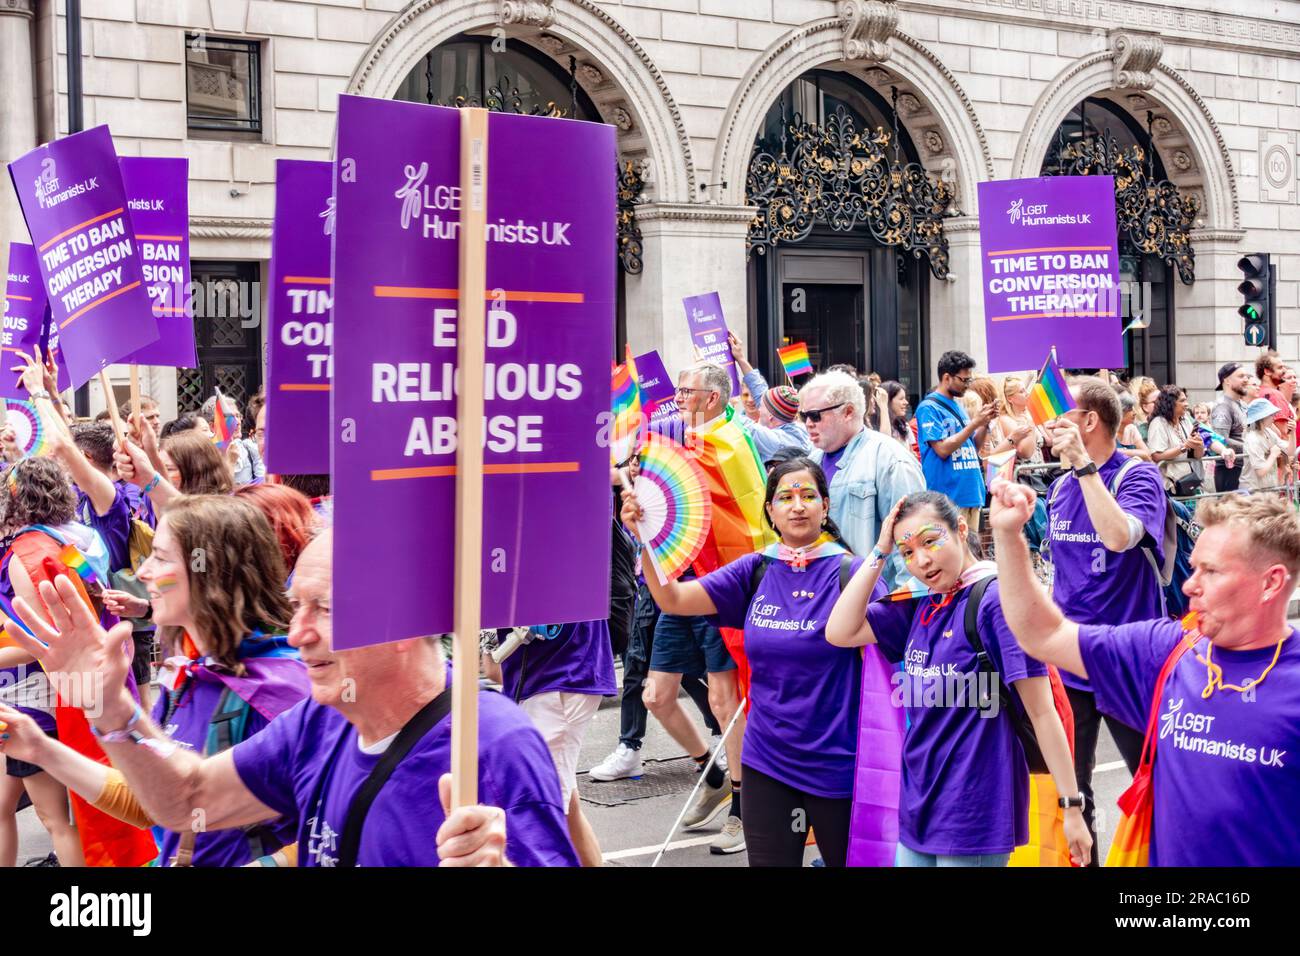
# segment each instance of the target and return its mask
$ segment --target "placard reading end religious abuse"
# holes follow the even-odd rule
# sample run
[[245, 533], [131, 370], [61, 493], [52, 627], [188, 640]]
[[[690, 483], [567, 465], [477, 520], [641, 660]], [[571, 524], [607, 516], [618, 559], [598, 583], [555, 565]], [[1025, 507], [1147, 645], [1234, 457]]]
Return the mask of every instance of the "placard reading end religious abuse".
[[159, 331], [146, 288], [119, 165], [108, 127], [101, 126], [42, 145], [8, 165], [37, 254], [38, 265], [50, 304], [53, 330], [57, 331], [74, 387], [85, 382], [104, 368], [158, 339]]
[[1038, 369], [1054, 346], [1060, 367], [1081, 368], [1110, 368], [1125, 365], [1121, 326], [1121, 297], [1113, 178], [1108, 176], [1062, 176], [979, 183], [981, 255], [989, 373]]
[[[336, 223], [333, 239], [333, 386], [330, 393], [334, 515], [335, 647], [354, 647], [453, 630], [457, 393], [458, 214], [462, 201], [459, 172], [460, 116], [455, 109], [344, 95], [340, 98], [335, 173]], [[494, 113], [489, 116], [486, 188], [487, 298], [481, 628], [603, 619], [608, 615], [610, 490], [607, 448], [597, 440], [608, 418], [615, 293], [615, 143], [613, 127], [574, 121]]]

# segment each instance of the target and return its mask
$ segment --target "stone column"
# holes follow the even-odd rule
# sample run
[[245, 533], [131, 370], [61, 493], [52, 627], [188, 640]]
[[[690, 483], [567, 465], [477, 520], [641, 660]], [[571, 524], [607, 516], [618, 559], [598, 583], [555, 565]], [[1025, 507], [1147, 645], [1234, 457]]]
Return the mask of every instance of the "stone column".
[[977, 362], [976, 373], [985, 373], [988, 367], [982, 291], [982, 278], [978, 216], [961, 216], [944, 220], [944, 232], [949, 244], [949, 277], [945, 280], [930, 279], [929, 368], [921, 371], [926, 390], [935, 384], [935, 363], [943, 352], [955, 349], [969, 353]]
[[[37, 146], [32, 40], [35, 0], [0, 0], [0, 163], [7, 163]], [[0, 264], [7, 264], [9, 241], [29, 241], [19, 204], [6, 171], [0, 183]]]
[[744, 239], [755, 212], [753, 207], [661, 202], [638, 205], [635, 216], [643, 237], [643, 272], [626, 278], [628, 339], [634, 353], [658, 349], [671, 377], [695, 361], [682, 302], [684, 297], [718, 290], [728, 326], [743, 333], [747, 323], [747, 274]]

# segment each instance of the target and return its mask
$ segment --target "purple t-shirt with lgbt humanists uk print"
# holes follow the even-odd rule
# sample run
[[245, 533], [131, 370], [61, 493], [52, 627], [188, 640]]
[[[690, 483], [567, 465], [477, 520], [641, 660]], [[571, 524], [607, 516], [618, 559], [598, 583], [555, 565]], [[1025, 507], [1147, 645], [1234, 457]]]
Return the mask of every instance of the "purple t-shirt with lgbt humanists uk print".
[[[1008, 853], [1028, 840], [1028, 768], [1009, 713], [979, 709], [977, 658], [963, 626], [969, 586], [946, 606], [932, 611], [936, 602], [930, 597], [895, 602], [879, 601], [868, 607], [868, 619], [882, 653], [892, 662], [904, 662], [906, 673], [895, 675], [895, 701], [905, 707], [908, 718], [903, 754], [900, 841], [915, 851], [940, 855], [976, 855]], [[1047, 676], [1047, 667], [1023, 653], [1002, 614], [997, 581], [989, 584], [978, 613], [980, 636], [1002, 681], [1010, 687], [1018, 679]], [[995, 682], [986, 687], [992, 700], [997, 701], [998, 689]], [[1021, 706], [1012, 688], [1013, 706]]]
[[[1165, 617], [1164, 595], [1156, 572], [1143, 549], [1152, 548], [1158, 565], [1164, 562], [1164, 524], [1167, 506], [1161, 473], [1153, 463], [1136, 462], [1124, 476], [1114, 497], [1123, 511], [1141, 524], [1145, 535], [1139, 545], [1124, 552], [1107, 551], [1101, 543], [1088, 512], [1078, 481], [1070, 472], [1057, 479], [1047, 497], [1049, 550], [1054, 569], [1053, 598], [1067, 618], [1081, 624], [1121, 624]], [[1099, 476], [1109, 490], [1116, 473], [1129, 459], [1117, 450], [1099, 469]], [[1062, 682], [1081, 691], [1090, 689], [1086, 680], [1062, 670]]]
[[[1207, 638], [1183, 655], [1167, 680], [1159, 704], [1153, 782], [1154, 813], [1150, 852], [1152, 866], [1300, 866], [1300, 661], [1300, 638], [1292, 627], [1275, 666], [1249, 693], [1218, 688], [1207, 700], [1202, 695], [1208, 683]], [[1080, 650], [1100, 710], [1132, 726], [1146, 728], [1158, 673], [1183, 634], [1179, 621], [1153, 620], [1114, 627], [1087, 625], [1079, 627]], [[1242, 687], [1259, 678], [1273, 660], [1277, 644], [1246, 651], [1212, 650], [1210, 661], [1222, 669], [1222, 684]]]
[[[217, 679], [203, 681], [192, 679], [181, 694], [177, 706], [164, 724], [170, 694], [165, 691], [160, 694], [151, 715], [168, 736], [197, 753], [202, 753], [207, 742], [211, 719], [219, 704], [224, 686]], [[258, 858], [253, 854], [256, 846], [241, 829], [198, 831], [193, 850], [192, 865], [198, 867], [219, 867], [242, 866]], [[294, 816], [272, 822], [259, 831], [262, 844], [260, 854], [269, 854], [295, 840]], [[164, 830], [159, 860], [162, 865], [169, 866], [179, 847], [179, 832]], [[249, 708], [245, 729], [245, 740], [269, 725], [267, 719], [254, 708]]]
[[[861, 650], [836, 647], [826, 641], [825, 626], [839, 593], [840, 553], [812, 561], [805, 571], [796, 571], [782, 561], [771, 561], [756, 590], [752, 586], [755, 567], [763, 556], [751, 553], [699, 579], [718, 611], [714, 621], [718, 626], [743, 629], [745, 653], [750, 663], [750, 708], [744, 740], [743, 764], [801, 791], [825, 798], [845, 799], [852, 795], [861, 690]], [[864, 559], [853, 557], [851, 567], [855, 572]], [[877, 582], [876, 597], [884, 593], [883, 582]]]
[[[234, 748], [234, 764], [242, 781], [263, 804], [298, 821], [299, 866], [336, 866], [349, 805], [381, 756], [360, 751], [356, 730], [339, 711], [308, 699], [282, 714], [261, 733]], [[527, 716], [501, 694], [481, 690], [479, 697], [479, 802], [506, 810], [507, 858], [517, 866], [578, 866], [570, 839], [554, 763], [544, 741]], [[438, 866], [436, 835], [445, 818], [439, 798], [439, 778], [450, 769], [450, 719], [445, 718], [424, 736], [400, 762], [372, 804], [363, 824], [357, 866]]]
[[606, 619], [560, 625], [556, 636], [548, 639], [537, 638], [519, 648], [501, 662], [502, 692], [513, 701], [522, 701], [548, 692], [558, 692], [610, 696], [617, 693], [611, 640]]

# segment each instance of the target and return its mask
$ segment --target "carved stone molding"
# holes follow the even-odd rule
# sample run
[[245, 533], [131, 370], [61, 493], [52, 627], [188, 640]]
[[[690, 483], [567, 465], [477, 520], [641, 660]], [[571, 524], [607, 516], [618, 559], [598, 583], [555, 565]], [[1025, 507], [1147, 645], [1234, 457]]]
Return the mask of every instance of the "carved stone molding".
[[758, 211], [754, 206], [729, 206], [682, 203], [659, 202], [639, 205], [636, 210], [636, 218], [642, 225], [664, 221], [729, 224], [747, 227]]
[[1129, 32], [1111, 33], [1111, 47], [1114, 52], [1114, 86], [1119, 89], [1150, 90], [1154, 84], [1152, 73], [1159, 63], [1163, 53], [1163, 41], [1158, 35]]
[[30, 19], [34, 17], [36, 0], [0, 0], [0, 16], [5, 15], [13, 15], [25, 17]]
[[898, 20], [898, 10], [893, 0], [840, 0], [838, 11], [843, 30], [843, 50], [842, 59], [880, 62], [888, 59], [892, 51], [890, 41], [896, 29]]
[[190, 234], [192, 238], [219, 239], [271, 239], [272, 224], [270, 219], [209, 217], [190, 217]]
[[556, 12], [553, 6], [553, 0], [502, 0], [498, 16], [498, 22], [503, 25], [518, 24], [533, 25], [544, 29], [555, 25]]
[[605, 83], [605, 75], [595, 66], [591, 64], [583, 64], [579, 69], [579, 75], [585, 84], [593, 87], [597, 87]]

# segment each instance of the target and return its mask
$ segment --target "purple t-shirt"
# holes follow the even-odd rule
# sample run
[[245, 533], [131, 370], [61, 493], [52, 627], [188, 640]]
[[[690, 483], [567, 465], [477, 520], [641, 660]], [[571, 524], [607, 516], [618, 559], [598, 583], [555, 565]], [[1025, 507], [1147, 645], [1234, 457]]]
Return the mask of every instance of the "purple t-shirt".
[[829, 488], [838, 469], [840, 461], [848, 447], [847, 443], [835, 452], [824, 452], [820, 464], [826, 479], [827, 487]]
[[[900, 841], [915, 851], [941, 855], [1005, 854], [1028, 841], [1028, 768], [1010, 714], [981, 710], [977, 704], [977, 656], [965, 634], [964, 619], [969, 587], [923, 624], [934, 602], [930, 597], [897, 602], [879, 601], [868, 607], [868, 619], [881, 650], [891, 662], [904, 662], [906, 672], [895, 675], [894, 701], [907, 709], [908, 725], [904, 741], [900, 811]], [[1047, 676], [1047, 667], [1024, 654], [1006, 622], [1000, 604], [997, 581], [990, 583], [979, 610], [980, 636], [1002, 681], [1012, 688], [1013, 705], [1020, 707], [1012, 682], [1025, 678]], [[996, 684], [986, 687], [994, 701], [999, 693]]]
[[[1184, 654], [1166, 681], [1159, 709], [1157, 750], [1153, 773], [1154, 815], [1150, 851], [1152, 866], [1300, 866], [1300, 686], [1300, 638], [1293, 627], [1275, 666], [1254, 690], [1254, 701], [1237, 691], [1217, 690], [1208, 700], [1202, 697], [1207, 678], [1205, 638]], [[1087, 624], [1079, 628], [1080, 649], [1100, 710], [1134, 727], [1145, 728], [1159, 671], [1183, 634], [1179, 621], [1153, 620], [1112, 627]], [[1258, 678], [1273, 659], [1276, 644], [1244, 652], [1213, 648], [1211, 661], [1222, 668], [1222, 683], [1242, 686]]]
[[130, 567], [129, 542], [132, 514], [130, 505], [121, 485], [114, 484], [115, 495], [111, 506], [103, 516], [97, 514], [89, 496], [79, 488], [75, 489], [77, 494], [76, 517], [78, 522], [99, 532], [107, 547], [110, 570], [114, 571]]
[[[820, 797], [846, 799], [852, 795], [861, 690], [861, 650], [836, 647], [826, 642], [825, 625], [839, 594], [840, 554], [817, 559], [799, 573], [781, 561], [771, 561], [756, 591], [752, 588], [754, 570], [763, 555], [751, 553], [699, 579], [718, 611], [714, 621], [720, 627], [743, 628], [745, 652], [750, 664], [750, 707], [744, 739], [743, 764], [792, 787]], [[877, 581], [876, 597], [886, 592], [882, 581]], [[863, 563], [863, 558], [852, 558], [853, 571]]]
[[[348, 806], [381, 756], [361, 753], [355, 729], [339, 711], [308, 699], [282, 714], [261, 733], [234, 748], [234, 764], [243, 782], [262, 803], [298, 821], [299, 866], [336, 866]], [[479, 802], [503, 808], [506, 814], [508, 860], [519, 866], [578, 866], [569, 835], [555, 766], [544, 741], [527, 716], [501, 694], [481, 690], [479, 697]], [[438, 866], [436, 835], [445, 818], [439, 799], [438, 781], [450, 768], [450, 719], [443, 719], [406, 755], [377, 795], [365, 819], [358, 854], [358, 866]]]
[[[1068, 619], [1083, 624], [1120, 624], [1164, 617], [1166, 611], [1160, 579], [1143, 550], [1148, 547], [1153, 550], [1158, 564], [1164, 561], [1164, 525], [1167, 506], [1162, 477], [1156, 465], [1138, 461], [1125, 473], [1115, 497], [1122, 510], [1139, 521], [1144, 529], [1144, 540], [1126, 552], [1107, 551], [1101, 543], [1089, 516], [1079, 482], [1070, 472], [1055, 481], [1047, 497], [1049, 554], [1054, 565], [1053, 598]], [[1115, 473], [1129, 460], [1117, 450], [1099, 469], [1099, 476], [1109, 490]], [[1062, 670], [1062, 681], [1069, 687], [1088, 691], [1088, 681]]]
[[[218, 706], [224, 686], [213, 677], [202, 680], [191, 680], [183, 692], [175, 709], [164, 726], [163, 721], [168, 706], [169, 692], [160, 693], [151, 716], [167, 735], [197, 753], [202, 753], [207, 742], [211, 719]], [[198, 832], [194, 843], [192, 865], [199, 867], [238, 867], [253, 861], [255, 848], [244, 830], [234, 828]], [[259, 829], [262, 845], [261, 853], [268, 854], [295, 841], [295, 819], [290, 816], [272, 822]], [[162, 865], [169, 865], [179, 846], [180, 833], [163, 829], [159, 859]], [[244, 739], [248, 739], [268, 725], [266, 718], [255, 709], [249, 708]]]
[[560, 625], [558, 635], [549, 639], [535, 638], [532, 642], [520, 647], [502, 662], [502, 692], [513, 701], [522, 701], [549, 692], [559, 692], [611, 696], [617, 693], [611, 641], [607, 621], [600, 620]]

